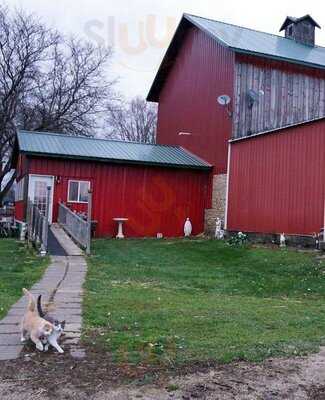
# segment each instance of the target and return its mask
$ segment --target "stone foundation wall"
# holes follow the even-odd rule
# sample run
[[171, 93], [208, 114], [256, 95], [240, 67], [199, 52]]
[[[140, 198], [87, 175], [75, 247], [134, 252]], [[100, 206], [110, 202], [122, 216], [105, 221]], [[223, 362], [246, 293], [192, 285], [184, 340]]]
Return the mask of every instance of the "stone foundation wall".
[[212, 198], [212, 209], [205, 209], [205, 233], [209, 235], [214, 236], [215, 230], [216, 219], [220, 217], [224, 225], [225, 217], [226, 200], [227, 178], [227, 174], [213, 175]]

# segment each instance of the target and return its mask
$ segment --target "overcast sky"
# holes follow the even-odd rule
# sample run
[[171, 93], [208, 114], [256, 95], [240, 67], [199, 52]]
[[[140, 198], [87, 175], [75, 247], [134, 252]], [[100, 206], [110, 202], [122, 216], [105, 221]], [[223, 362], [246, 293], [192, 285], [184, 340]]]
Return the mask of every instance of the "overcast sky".
[[115, 54], [107, 74], [113, 77], [119, 77], [118, 89], [128, 97], [139, 95], [146, 96], [169, 41], [183, 12], [186, 12], [264, 31], [277, 34], [281, 24], [287, 15], [299, 17], [309, 13], [324, 29], [318, 32], [316, 40], [319, 45], [325, 45], [325, 6], [322, 1], [311, 0], [307, 1], [293, 0], [252, 1], [216, 0], [162, 0], [158, 1], [148, 0], [7, 0], [7, 5], [20, 6], [27, 10], [38, 14], [43, 21], [67, 34], [72, 34], [113, 47]]

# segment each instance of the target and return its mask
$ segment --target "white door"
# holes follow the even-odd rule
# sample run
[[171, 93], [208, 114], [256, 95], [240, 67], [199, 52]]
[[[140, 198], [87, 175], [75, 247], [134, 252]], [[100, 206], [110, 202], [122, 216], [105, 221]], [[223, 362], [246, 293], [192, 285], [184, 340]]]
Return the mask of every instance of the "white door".
[[30, 175], [29, 177], [28, 196], [31, 201], [38, 206], [41, 212], [45, 215], [47, 203], [47, 195], [48, 187], [50, 187], [49, 214], [49, 223], [52, 223], [53, 200], [54, 176], [36, 175]]

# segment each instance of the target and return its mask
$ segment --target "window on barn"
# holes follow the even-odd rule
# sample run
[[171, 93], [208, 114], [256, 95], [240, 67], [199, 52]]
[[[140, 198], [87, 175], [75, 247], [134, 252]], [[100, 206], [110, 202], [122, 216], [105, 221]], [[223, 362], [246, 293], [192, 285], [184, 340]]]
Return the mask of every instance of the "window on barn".
[[88, 181], [84, 181], [70, 180], [68, 186], [68, 202], [74, 202], [87, 203], [88, 201], [88, 191], [90, 187], [90, 182]]

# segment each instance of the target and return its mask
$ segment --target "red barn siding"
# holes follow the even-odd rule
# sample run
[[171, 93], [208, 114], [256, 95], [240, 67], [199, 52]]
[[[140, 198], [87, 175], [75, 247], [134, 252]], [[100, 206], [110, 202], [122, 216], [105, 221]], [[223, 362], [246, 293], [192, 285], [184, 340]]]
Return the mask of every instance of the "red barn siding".
[[[158, 114], [157, 140], [158, 144], [177, 144], [183, 146], [215, 166], [215, 173], [226, 173], [227, 161], [227, 140], [231, 137], [232, 127], [232, 121], [228, 116], [225, 109], [217, 103], [217, 95], [227, 94], [233, 98], [234, 84], [234, 55], [231, 51], [220, 45], [207, 35], [196, 28], [191, 28], [187, 34], [182, 45], [174, 65], [171, 70], [160, 94]], [[191, 136], [179, 136], [178, 132], [190, 132]]]
[[[162, 232], [164, 236], [178, 236], [183, 235], [183, 227], [186, 217], [190, 217], [194, 228], [193, 233], [198, 234], [204, 230], [204, 209], [209, 205], [207, 201], [209, 189], [209, 173], [202, 171], [128, 165], [40, 158], [32, 158], [30, 162], [29, 173], [36, 174], [53, 175], [59, 178], [55, 184], [53, 217], [55, 222], [57, 217], [59, 200], [67, 202], [68, 179], [90, 180], [93, 191], [93, 219], [98, 220], [97, 236], [107, 236], [116, 234], [116, 224], [111, 218], [118, 217], [126, 217], [130, 219], [125, 226], [125, 234], [130, 237], [156, 236], [157, 232]], [[69, 206], [74, 210], [86, 210], [86, 205], [73, 203]]]
[[16, 201], [15, 204], [15, 219], [19, 221], [24, 221], [25, 215], [25, 205], [24, 201]]
[[25, 176], [28, 172], [29, 160], [25, 155], [21, 154], [19, 154], [16, 168], [17, 178], [17, 182]]
[[[28, 175], [28, 165], [29, 161], [24, 154], [20, 154], [19, 153], [16, 167], [17, 181], [18, 183], [27, 173]], [[26, 205], [24, 201], [15, 201], [15, 219], [19, 221], [24, 221], [25, 217]]]
[[325, 143], [325, 120], [307, 124], [236, 142], [231, 143], [227, 230], [269, 233], [311, 234], [319, 231], [323, 224], [324, 219], [325, 171], [325, 159], [324, 155]]
[[291, 62], [280, 60], [275, 60], [270, 58], [239, 53], [235, 53], [235, 61], [238, 62], [250, 64], [253, 64], [257, 66], [265, 68], [278, 69], [284, 71], [286, 71], [297, 74], [302, 74], [310, 76], [314, 76], [318, 78], [324, 78], [325, 74], [324, 69], [318, 68], [314, 68], [310, 66], [306, 66]]

